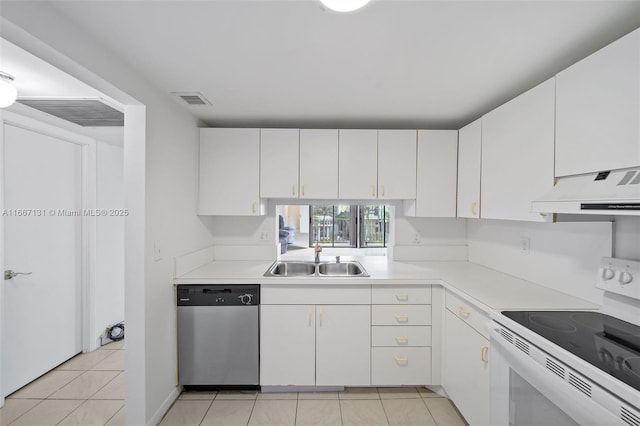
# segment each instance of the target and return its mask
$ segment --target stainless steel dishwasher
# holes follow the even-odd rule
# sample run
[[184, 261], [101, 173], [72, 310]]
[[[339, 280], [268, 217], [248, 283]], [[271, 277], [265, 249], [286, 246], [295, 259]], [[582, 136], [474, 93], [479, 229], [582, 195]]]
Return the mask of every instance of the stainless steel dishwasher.
[[256, 388], [259, 382], [259, 285], [177, 285], [178, 345], [178, 383], [187, 386], [229, 387]]

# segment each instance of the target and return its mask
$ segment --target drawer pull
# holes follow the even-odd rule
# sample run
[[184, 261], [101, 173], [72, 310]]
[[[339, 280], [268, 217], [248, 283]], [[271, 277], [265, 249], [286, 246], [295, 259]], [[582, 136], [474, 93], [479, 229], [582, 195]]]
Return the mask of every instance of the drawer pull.
[[466, 310], [465, 310], [463, 306], [458, 306], [458, 311], [461, 316], [468, 317], [470, 316], [470, 312]]
[[324, 311], [320, 310], [319, 315], [319, 324], [322, 328], [323, 322], [323, 312]]
[[313, 315], [312, 308], [309, 308], [308, 315], [308, 325], [311, 326], [312, 324], [312, 317]]
[[406, 357], [395, 356], [395, 359], [397, 363], [405, 363], [405, 365], [408, 361], [408, 357], [404, 356]]
[[375, 197], [376, 193], [375, 192], [375, 185], [372, 185], [371, 188], [371, 193], [372, 197]]
[[408, 301], [409, 299], [409, 298], [408, 294], [396, 294], [395, 296], [398, 301]]
[[483, 363], [487, 363], [488, 361], [488, 347], [489, 346], [485, 345], [480, 348], [480, 356], [481, 360]]
[[404, 314], [396, 314], [395, 317], [398, 322], [408, 322], [408, 315]]
[[398, 344], [407, 344], [408, 342], [408, 336], [395, 336], [395, 339]]

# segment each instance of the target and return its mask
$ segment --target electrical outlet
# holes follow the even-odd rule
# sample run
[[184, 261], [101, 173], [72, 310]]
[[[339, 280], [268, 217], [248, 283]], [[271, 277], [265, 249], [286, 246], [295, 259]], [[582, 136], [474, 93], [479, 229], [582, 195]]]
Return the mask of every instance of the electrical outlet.
[[530, 252], [530, 238], [528, 237], [520, 237], [520, 252], [523, 254], [529, 254]]
[[268, 232], [262, 231], [264, 232], [261, 232], [260, 236], [260, 240], [266, 240], [270, 237], [269, 236]]
[[153, 255], [154, 261], [158, 261], [162, 260], [162, 255], [161, 248], [159, 244], [160, 243], [154, 243], [154, 248]]
[[419, 234], [416, 233], [414, 236], [414, 241], [413, 239], [414, 244], [420, 244], [420, 241]]

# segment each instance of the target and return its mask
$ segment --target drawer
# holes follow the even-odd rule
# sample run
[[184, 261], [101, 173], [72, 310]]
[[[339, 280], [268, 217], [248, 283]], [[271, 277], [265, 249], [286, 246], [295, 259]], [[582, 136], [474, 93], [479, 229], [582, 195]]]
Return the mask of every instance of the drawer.
[[431, 346], [431, 326], [374, 326], [371, 331], [372, 333], [372, 346], [377, 347], [422, 347]]
[[298, 304], [317, 305], [321, 304], [344, 305], [371, 304], [371, 285], [324, 285], [302, 284], [298, 285], [294, 284], [263, 284], [261, 287], [260, 302], [265, 305], [274, 304]]
[[446, 292], [446, 308], [455, 315], [461, 319], [471, 327], [486, 338], [489, 339], [488, 327], [489, 321], [489, 316], [480, 309], [458, 296], [450, 292]]
[[429, 385], [431, 381], [431, 348], [426, 347], [398, 348], [377, 347], [372, 349], [372, 386], [410, 385]]
[[380, 286], [374, 285], [372, 288], [372, 304], [431, 304], [431, 286], [406, 286], [386, 285]]
[[372, 305], [372, 325], [431, 325], [431, 305]]

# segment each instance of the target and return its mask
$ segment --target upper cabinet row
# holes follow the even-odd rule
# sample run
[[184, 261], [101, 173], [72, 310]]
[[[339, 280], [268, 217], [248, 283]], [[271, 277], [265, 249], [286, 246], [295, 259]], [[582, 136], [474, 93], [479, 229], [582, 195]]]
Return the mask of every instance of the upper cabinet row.
[[552, 188], [554, 183], [554, 93], [555, 87], [554, 78], [539, 85], [488, 113], [460, 130], [459, 135], [458, 170], [458, 217], [537, 221], [547, 221], [552, 218], [531, 212], [531, 201]]
[[400, 130], [272, 129], [245, 129], [201, 128], [199, 215], [264, 215], [263, 200], [268, 198], [287, 199], [338, 200], [409, 200], [409, 214], [419, 216], [456, 217], [456, 191], [457, 131]]
[[405, 199], [416, 198], [416, 130], [370, 130], [296, 129], [261, 129], [260, 176], [260, 195], [264, 198], [345, 199]]
[[459, 131], [457, 206], [459, 217], [540, 221], [550, 221], [552, 216], [531, 212], [531, 203], [552, 189], [557, 177], [636, 167], [640, 165], [640, 30], [636, 30], [563, 71], [556, 76], [495, 109]]

